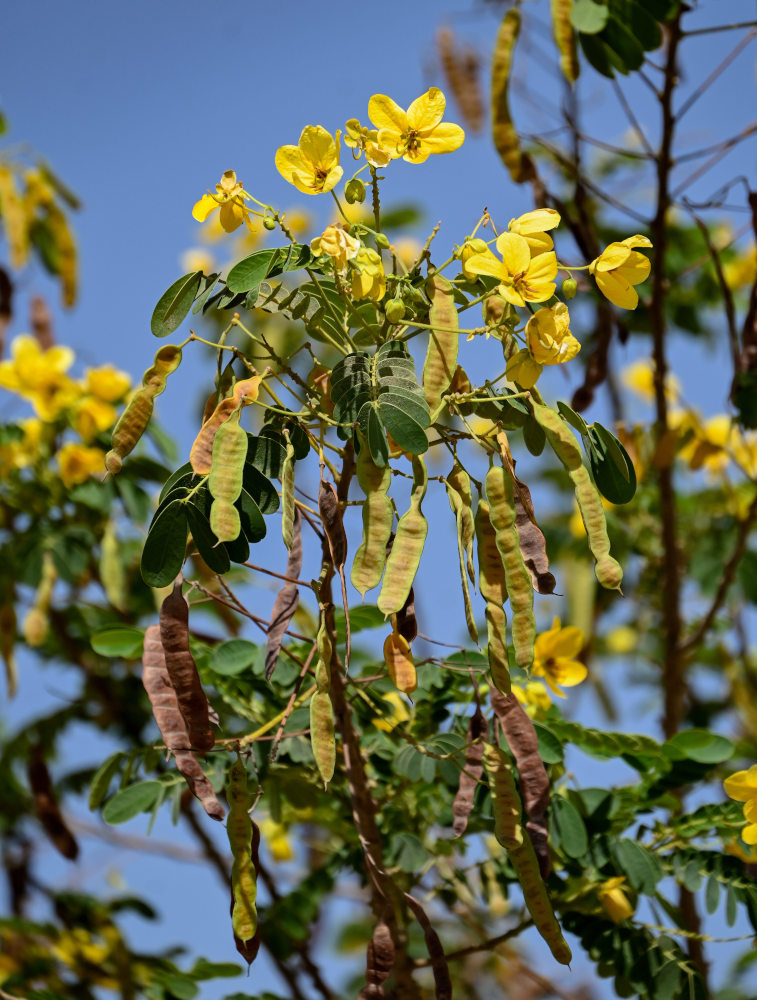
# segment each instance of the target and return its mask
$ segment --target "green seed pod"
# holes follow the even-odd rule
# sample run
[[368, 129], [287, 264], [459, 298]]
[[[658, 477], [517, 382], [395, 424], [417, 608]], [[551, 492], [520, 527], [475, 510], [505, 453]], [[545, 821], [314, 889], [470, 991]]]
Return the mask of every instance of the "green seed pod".
[[182, 349], [175, 345], [164, 345], [156, 352], [152, 366], [144, 372], [142, 381], [145, 388], [151, 390], [153, 397], [159, 395], [165, 389], [167, 376], [177, 370], [182, 358]]
[[387, 494], [391, 481], [391, 473], [389, 467], [380, 468], [374, 464], [368, 447], [364, 444], [357, 458], [357, 481], [366, 495], [362, 510], [363, 532], [361, 543], [355, 555], [351, 571], [352, 584], [364, 598], [366, 592], [379, 585], [386, 562], [386, 548], [393, 525], [393, 508]]
[[286, 445], [286, 452], [281, 474], [282, 492], [281, 498], [282, 520], [282, 536], [287, 549], [291, 549], [294, 535], [294, 518], [295, 506], [294, 485], [295, 479], [294, 475], [295, 453], [288, 431], [284, 430]]
[[575, 82], [579, 75], [580, 65], [577, 54], [576, 35], [571, 22], [571, 13], [573, 0], [551, 0], [552, 25], [555, 39], [560, 55], [560, 65], [564, 76], [571, 84]]
[[242, 490], [244, 466], [247, 454], [248, 441], [246, 432], [242, 429], [239, 420], [240, 414], [238, 409], [218, 429], [213, 440], [211, 469], [208, 480], [208, 488], [213, 499], [210, 512], [210, 523], [211, 529], [220, 542], [234, 541], [238, 537], [241, 530], [240, 514], [234, 504]]
[[440, 274], [436, 274], [427, 281], [426, 290], [432, 303], [429, 312], [429, 324], [432, 328], [429, 332], [429, 339], [424, 365], [422, 382], [426, 401], [432, 414], [437, 410], [455, 375], [459, 345], [459, 319], [454, 300], [453, 288], [449, 281]]
[[406, 312], [406, 308], [404, 302], [400, 299], [392, 299], [386, 303], [385, 310], [386, 317], [389, 322], [393, 324], [398, 324], [404, 319]]
[[384, 615], [396, 614], [405, 604], [418, 568], [428, 530], [427, 521], [421, 510], [422, 501], [426, 493], [428, 478], [425, 464], [420, 456], [412, 456], [414, 477], [409, 509], [400, 519], [391, 552], [387, 561], [382, 588], [378, 598], [377, 605]]
[[568, 277], [563, 280], [561, 288], [563, 297], [568, 300], [572, 300], [575, 296], [577, 292], [578, 286], [576, 279], [572, 277]]
[[311, 697], [310, 706], [310, 718], [311, 744], [314, 757], [324, 785], [328, 785], [334, 774], [336, 757], [335, 728], [333, 709], [330, 696], [327, 692], [316, 691]]
[[348, 204], [361, 204], [365, 201], [366, 193], [365, 183], [359, 178], [352, 178], [345, 186], [344, 195]]
[[510, 692], [511, 686], [506, 638], [506, 616], [503, 606], [508, 597], [503, 563], [496, 541], [496, 534], [491, 523], [488, 503], [482, 500], [478, 506], [475, 518], [479, 568], [479, 590], [486, 603], [485, 615], [487, 627], [487, 653], [492, 679], [496, 687], [506, 695]]
[[485, 481], [486, 494], [490, 507], [490, 518], [496, 534], [496, 541], [505, 569], [505, 576], [512, 614], [512, 637], [517, 667], [528, 671], [533, 664], [536, 629], [533, 608], [533, 589], [531, 577], [524, 562], [516, 525], [516, 509], [514, 501], [512, 478], [507, 470], [499, 466], [494, 466], [488, 471]]
[[610, 554], [610, 546], [604, 510], [600, 495], [582, 459], [581, 451], [573, 434], [558, 414], [547, 406], [532, 401], [533, 414], [545, 433], [549, 444], [565, 468], [574, 486], [574, 492], [586, 531], [590, 549], [595, 559], [595, 572], [598, 582], [607, 589], [620, 589], [623, 575], [622, 567]]
[[121, 544], [116, 534], [113, 522], [109, 521], [106, 526], [101, 542], [100, 549], [99, 572], [101, 583], [110, 604], [118, 610], [125, 610], [128, 602], [126, 573], [121, 553]]
[[513, 123], [509, 105], [509, 85], [513, 54], [521, 26], [521, 15], [519, 9], [513, 7], [506, 11], [497, 36], [492, 63], [491, 86], [492, 134], [495, 146], [515, 183], [522, 183], [534, 177], [534, 166], [530, 157], [521, 150], [517, 131]]
[[[469, 587], [469, 582], [466, 567], [466, 554], [465, 537], [467, 529], [467, 521], [466, 516], [470, 514], [470, 543], [472, 548], [473, 532], [474, 531], [472, 509], [466, 505], [463, 496], [452, 486], [451, 476], [446, 480], [447, 494], [451, 509], [455, 516], [458, 550], [459, 564], [466, 623], [470, 637], [478, 646], [478, 633], [472, 608]], [[461, 469], [456, 462], [456, 468]], [[460, 477], [459, 471], [457, 477], [459, 481]]]
[[569, 965], [572, 959], [571, 950], [564, 938], [555, 914], [539, 869], [538, 861], [531, 842], [528, 838], [524, 838], [522, 844], [517, 848], [509, 852], [509, 859], [516, 871], [527, 907], [541, 936], [548, 945], [554, 957], [560, 964]]
[[497, 746], [485, 742], [483, 754], [483, 764], [489, 783], [494, 821], [494, 833], [498, 842], [510, 852], [522, 846], [524, 841], [521, 805], [512, 771], [512, 766], [506, 754]]
[[227, 833], [233, 857], [232, 874], [232, 925], [234, 933], [241, 942], [249, 941], [256, 933], [258, 921], [256, 906], [256, 872], [252, 857], [253, 825], [249, 815], [250, 801], [246, 770], [241, 758], [237, 758], [229, 771], [227, 796], [229, 804], [229, 812], [227, 822]]
[[112, 433], [112, 447], [105, 457], [106, 468], [111, 475], [115, 475], [121, 470], [123, 459], [132, 451], [144, 432], [152, 414], [153, 408], [153, 392], [143, 387], [133, 395], [126, 408], [117, 422]]

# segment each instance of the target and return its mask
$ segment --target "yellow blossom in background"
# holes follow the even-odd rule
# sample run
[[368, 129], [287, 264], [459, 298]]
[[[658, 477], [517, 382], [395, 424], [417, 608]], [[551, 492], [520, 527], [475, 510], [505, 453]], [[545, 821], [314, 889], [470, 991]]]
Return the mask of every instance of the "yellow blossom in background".
[[732, 445], [734, 461], [749, 478], [757, 480], [757, 432], [751, 431], [745, 433], [734, 427], [735, 435]]
[[314, 222], [312, 215], [306, 210], [295, 207], [286, 212], [283, 217], [288, 229], [296, 239], [301, 239], [312, 229]]
[[105, 453], [102, 449], [71, 443], [67, 443], [61, 447], [57, 454], [57, 460], [61, 478], [66, 488], [85, 482], [91, 475], [103, 474], [105, 470]]
[[362, 247], [352, 263], [352, 294], [356, 300], [368, 298], [379, 301], [384, 295], [386, 290], [386, 280], [381, 258], [377, 252], [370, 248]]
[[497, 238], [496, 247], [503, 260], [499, 260], [492, 254], [474, 254], [467, 262], [467, 269], [473, 273], [486, 275], [500, 279], [499, 292], [507, 301], [516, 306], [524, 307], [527, 302], [541, 302], [551, 298], [556, 289], [557, 260], [554, 252], [544, 252], [532, 259], [529, 244], [523, 236], [513, 233], [503, 233]]
[[112, 403], [118, 402], [124, 398], [131, 386], [131, 378], [127, 373], [118, 369], [111, 365], [105, 365], [95, 368], [90, 368], [85, 371], [85, 388], [87, 393], [105, 402]]
[[752, 286], [757, 278], [757, 244], [752, 244], [745, 252], [740, 254], [737, 258], [722, 265], [723, 274], [726, 282], [731, 289], [735, 291]]
[[690, 414], [689, 426], [693, 428], [693, 435], [680, 451], [681, 457], [689, 463], [689, 467], [695, 471], [702, 468], [713, 474], [718, 474], [725, 470], [731, 460], [727, 450], [732, 438], [733, 427], [731, 419], [727, 414], [714, 415], [701, 423], [694, 414]]
[[220, 214], [216, 215], [211, 212], [199, 233], [199, 238], [204, 242], [211, 243], [217, 243], [228, 235], [221, 223]]
[[410, 237], [401, 237], [392, 244], [392, 249], [396, 256], [408, 270], [415, 264], [421, 252], [422, 248], [420, 242]]
[[214, 273], [215, 261], [213, 254], [207, 249], [200, 247], [192, 247], [185, 251], [180, 258], [180, 265], [185, 273], [200, 271], [206, 274]]
[[74, 405], [71, 417], [72, 425], [84, 442], [89, 442], [98, 434], [111, 429], [117, 420], [117, 412], [114, 406], [94, 397], [86, 397]]
[[511, 219], [507, 229], [511, 232], [523, 236], [529, 245], [533, 256], [552, 250], [554, 245], [551, 237], [547, 235], [549, 231], [557, 227], [562, 219], [555, 209], [542, 208], [524, 214], [516, 219]]
[[68, 347], [54, 346], [44, 351], [31, 335], [20, 335], [12, 341], [11, 350], [12, 358], [0, 362], [0, 386], [16, 393], [31, 402], [38, 417], [46, 421], [54, 420], [80, 396], [80, 388], [66, 373], [74, 359], [74, 353]]
[[574, 626], [562, 627], [559, 617], [555, 617], [551, 629], [538, 635], [535, 642], [533, 674], [544, 678], [551, 691], [559, 697], [566, 697], [557, 685], [571, 687], [580, 683], [587, 677], [587, 670], [584, 664], [575, 659], [584, 645], [584, 637], [582, 631]]
[[564, 363], [575, 357], [582, 347], [569, 329], [570, 319], [568, 307], [561, 302], [551, 308], [541, 307], [528, 321], [526, 327], [526, 337], [528, 348], [535, 361], [544, 366]]
[[[651, 358], [644, 358], [631, 363], [623, 369], [621, 376], [623, 383], [632, 391], [646, 402], [653, 403], [655, 398], [654, 387], [654, 366]], [[671, 402], [676, 399], [680, 392], [680, 384], [675, 375], [669, 372], [666, 376], [665, 383], [665, 391], [666, 399]]]
[[266, 816], [259, 823], [262, 840], [270, 851], [275, 862], [285, 862], [293, 859], [294, 853], [291, 840], [288, 834], [288, 829], [284, 824], [278, 823]]
[[639, 300], [634, 286], [646, 280], [650, 272], [651, 267], [649, 259], [632, 248], [639, 246], [644, 247], [653, 247], [651, 242], [646, 236], [634, 235], [622, 241], [611, 243], [589, 266], [589, 271], [593, 275], [602, 294], [615, 305], [624, 309], [635, 309]]
[[606, 637], [606, 649], [608, 653], [620, 655], [626, 654], [635, 650], [638, 644], [638, 634], [636, 630], [630, 626], [626, 625], [620, 625], [611, 630]]
[[234, 171], [230, 170], [223, 173], [220, 183], [216, 185], [216, 195], [206, 194], [193, 206], [192, 215], [198, 222], [205, 222], [209, 215], [220, 208], [220, 223], [225, 232], [229, 233], [234, 231], [248, 219], [248, 210], [245, 204], [246, 193], [241, 182], [238, 182]]
[[442, 122], [447, 100], [441, 90], [433, 86], [424, 94], [414, 100], [406, 111], [386, 95], [376, 94], [370, 98], [368, 108], [370, 120], [378, 130], [377, 137], [378, 144], [392, 159], [401, 157], [409, 163], [422, 163], [432, 154], [439, 154], [452, 152], [461, 146], [465, 137], [464, 131], [459, 125]]
[[378, 717], [373, 720], [373, 725], [378, 729], [385, 732], [391, 732], [396, 726], [401, 725], [410, 719], [411, 714], [406, 702], [397, 692], [388, 692], [382, 696], [382, 700], [389, 706], [388, 710], [383, 713], [381, 717]]
[[357, 256], [361, 246], [360, 242], [349, 234], [344, 228], [337, 225], [329, 225], [320, 236], [311, 241], [310, 245], [312, 253], [317, 256], [324, 254], [329, 256], [333, 259], [336, 266], [342, 271], [346, 268], [348, 260], [352, 260]]
[[367, 162], [375, 168], [380, 168], [386, 166], [391, 158], [389, 151], [381, 147], [378, 142], [378, 131], [364, 128], [357, 119], [351, 119], [346, 122], [344, 138], [345, 145], [357, 151], [357, 156], [353, 151], [353, 156], [357, 159], [362, 151], [365, 155]]
[[288, 145], [280, 147], [276, 152], [275, 161], [276, 168], [283, 177], [304, 193], [314, 195], [332, 190], [342, 177], [343, 170], [339, 163], [339, 145], [340, 131], [334, 137], [322, 126], [307, 125], [302, 131], [298, 145]]
[[542, 683], [530, 681], [524, 685], [512, 684], [512, 692], [530, 717], [538, 720], [544, 717], [552, 704], [550, 696]]
[[4, 475], [11, 471], [25, 468], [32, 464], [40, 455], [45, 424], [41, 420], [32, 417], [22, 421], [18, 425], [22, 432], [22, 437], [17, 440], [9, 440], [0, 445], [0, 475]]
[[611, 877], [601, 884], [598, 891], [598, 898], [603, 908], [612, 921], [618, 924], [623, 922], [632, 916], [635, 909], [622, 888], [626, 881], [625, 876]]

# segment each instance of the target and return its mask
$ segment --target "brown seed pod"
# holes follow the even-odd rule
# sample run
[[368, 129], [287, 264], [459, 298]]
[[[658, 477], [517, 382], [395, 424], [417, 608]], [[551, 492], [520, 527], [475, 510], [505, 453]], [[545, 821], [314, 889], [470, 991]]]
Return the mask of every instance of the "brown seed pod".
[[480, 59], [476, 51], [469, 47], [458, 48], [453, 31], [447, 27], [441, 27], [437, 33], [437, 47], [442, 68], [448, 85], [454, 96], [467, 130], [476, 133], [482, 131], [484, 120], [484, 103], [479, 82]]
[[351, 647], [350, 624], [344, 567], [347, 555], [347, 540], [338, 497], [334, 485], [321, 479], [319, 490], [318, 503], [323, 529], [327, 539], [332, 562], [340, 577], [345, 618], [345, 671], [349, 670]]
[[191, 749], [204, 754], [213, 747], [215, 740], [210, 723], [208, 702], [200, 680], [196, 665], [189, 646], [188, 604], [182, 593], [181, 582], [176, 582], [172, 591], [163, 601], [160, 611], [160, 637], [165, 656], [166, 667], [178, 701], [179, 708], [187, 729]]
[[473, 808], [475, 793], [483, 774], [483, 766], [482, 761], [484, 749], [482, 738], [487, 732], [487, 724], [478, 704], [474, 713], [469, 722], [466, 740], [465, 767], [460, 775], [458, 787], [452, 808], [454, 818], [453, 829], [455, 836], [461, 836], [466, 830], [469, 817]]
[[232, 396], [221, 400], [214, 409], [210, 417], [202, 426], [190, 450], [190, 463], [196, 475], [209, 475], [212, 468], [212, 453], [215, 436], [220, 426], [226, 421], [237, 408], [237, 402]]
[[302, 549], [301, 516], [297, 507], [294, 516], [292, 545], [289, 550], [285, 575], [291, 579], [287, 581], [277, 595], [272, 611], [271, 621], [268, 629], [265, 662], [265, 674], [267, 681], [271, 678], [279, 656], [284, 636], [299, 603], [299, 586], [291, 580], [298, 579], [302, 568]]
[[409, 593], [403, 606], [397, 613], [395, 617], [395, 629], [405, 640], [410, 646], [417, 636], [418, 630], [414, 600], [414, 588], [411, 587]]
[[516, 478], [514, 486], [514, 499], [516, 514], [515, 522], [524, 562], [532, 578], [534, 590], [541, 594], [553, 594], [556, 584], [555, 576], [549, 571], [549, 563], [544, 536], [536, 521], [532, 499], [528, 486]]
[[453, 994], [452, 983], [445, 953], [438, 935], [433, 928], [428, 917], [419, 902], [408, 893], [403, 893], [404, 898], [424, 932], [424, 936], [434, 978], [435, 984], [435, 1000], [452, 1000]]
[[63, 819], [53, 788], [51, 779], [45, 762], [43, 748], [36, 744], [30, 747], [27, 772], [30, 787], [32, 792], [34, 812], [51, 843], [62, 856], [72, 861], [78, 857], [78, 845], [76, 840]]
[[366, 963], [366, 986], [361, 989], [358, 1000], [382, 1000], [385, 995], [383, 988], [383, 984], [391, 973], [394, 964], [395, 950], [394, 943], [388, 926], [382, 917], [375, 926], [372, 938], [368, 945]]

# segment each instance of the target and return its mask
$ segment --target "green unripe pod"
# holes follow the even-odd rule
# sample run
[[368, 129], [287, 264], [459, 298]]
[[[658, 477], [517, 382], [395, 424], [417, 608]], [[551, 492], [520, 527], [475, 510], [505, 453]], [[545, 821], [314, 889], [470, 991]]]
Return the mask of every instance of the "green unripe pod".
[[562, 284], [562, 294], [566, 300], [570, 300], [574, 298], [577, 292], [578, 287], [576, 279], [572, 277], [567, 277]]
[[366, 192], [365, 185], [360, 178], [353, 178], [345, 185], [345, 198], [348, 204], [363, 203], [366, 196]]
[[387, 319], [390, 323], [396, 324], [401, 322], [405, 316], [406, 310], [405, 304], [399, 299], [392, 299], [386, 304], [385, 311]]

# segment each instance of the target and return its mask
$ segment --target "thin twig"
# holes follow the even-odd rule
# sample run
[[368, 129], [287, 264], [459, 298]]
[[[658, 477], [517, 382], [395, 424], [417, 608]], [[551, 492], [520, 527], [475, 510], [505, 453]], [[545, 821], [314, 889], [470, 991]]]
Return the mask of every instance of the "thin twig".
[[243, 565], [255, 571], [278, 578], [287, 582], [293, 583], [299, 586], [311, 587], [311, 582], [300, 580], [265, 568], [249, 562], [244, 562]]
[[734, 61], [743, 50], [757, 35], [757, 29], [753, 29], [744, 36], [740, 41], [708, 76], [692, 93], [684, 102], [675, 115], [676, 124], [680, 122], [683, 117], [693, 105], [707, 90], [714, 82]]
[[[502, 934], [475, 945], [470, 946], [446, 953], [446, 959], [449, 961], [462, 958], [484, 951], [489, 951], [508, 940], [518, 936], [533, 923], [532, 918], [527, 918], [514, 927]], [[427, 967], [432, 963], [428, 958], [414, 960], [414, 966], [418, 968]]]

